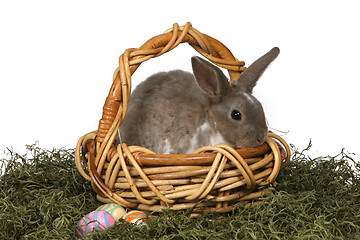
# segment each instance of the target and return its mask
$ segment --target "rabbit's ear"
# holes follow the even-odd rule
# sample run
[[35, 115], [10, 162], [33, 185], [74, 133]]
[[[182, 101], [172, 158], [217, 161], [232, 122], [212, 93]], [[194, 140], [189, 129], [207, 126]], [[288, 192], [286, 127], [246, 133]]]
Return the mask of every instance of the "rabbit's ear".
[[265, 55], [261, 57], [248, 67], [233, 84], [234, 85], [238, 86], [245, 91], [252, 93], [253, 89], [255, 86], [258, 80], [262, 75], [271, 62], [276, 59], [280, 52], [279, 48], [275, 47], [272, 49], [267, 53]]
[[219, 68], [205, 60], [199, 57], [194, 56], [191, 60], [192, 60], [192, 64], [193, 72], [195, 76], [197, 82], [201, 89], [202, 89], [212, 102], [217, 102], [221, 101], [222, 97], [228, 92], [229, 86], [228, 80], [224, 74]]

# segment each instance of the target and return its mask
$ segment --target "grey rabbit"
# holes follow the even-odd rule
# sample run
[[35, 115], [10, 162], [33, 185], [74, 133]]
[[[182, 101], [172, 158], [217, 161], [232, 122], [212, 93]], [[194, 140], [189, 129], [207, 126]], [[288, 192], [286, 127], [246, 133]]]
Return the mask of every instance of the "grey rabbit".
[[[280, 49], [276, 47], [257, 60], [244, 71], [237, 80], [230, 85], [228, 80], [224, 74], [218, 67], [199, 57], [191, 57], [193, 74], [179, 70], [157, 73], [151, 76], [136, 87], [129, 100], [127, 116], [119, 128], [122, 142], [131, 145], [143, 146], [160, 154], [181, 154], [190, 153], [203, 146], [221, 144], [227, 144], [236, 148], [257, 147], [265, 142], [268, 132], [265, 116], [261, 103], [252, 95], [252, 91], [258, 80], [269, 65], [279, 55]], [[117, 137], [116, 144], [120, 141]]]

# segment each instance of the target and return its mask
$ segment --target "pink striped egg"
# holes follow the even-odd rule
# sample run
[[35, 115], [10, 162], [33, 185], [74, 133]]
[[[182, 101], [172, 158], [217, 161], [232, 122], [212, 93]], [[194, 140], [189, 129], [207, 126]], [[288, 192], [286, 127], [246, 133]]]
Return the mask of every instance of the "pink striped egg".
[[107, 203], [109, 204], [105, 204], [97, 208], [96, 210], [103, 210], [108, 212], [112, 215], [115, 220], [116, 221], [117, 221], [121, 218], [126, 214], [126, 210], [121, 206], [113, 203]]
[[146, 225], [146, 214], [144, 212], [136, 210], [135, 210], [128, 212], [124, 217], [124, 218], [126, 222], [138, 225]]
[[78, 222], [76, 231], [78, 235], [82, 238], [87, 238], [87, 233], [104, 230], [105, 229], [115, 224], [115, 220], [109, 212], [101, 210], [99, 211], [96, 210], [91, 212], [85, 216]]

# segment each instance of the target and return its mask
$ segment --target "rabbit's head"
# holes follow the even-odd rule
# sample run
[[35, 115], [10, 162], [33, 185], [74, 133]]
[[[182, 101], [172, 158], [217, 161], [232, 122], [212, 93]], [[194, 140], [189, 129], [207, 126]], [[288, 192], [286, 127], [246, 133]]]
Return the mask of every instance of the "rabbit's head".
[[193, 71], [198, 84], [208, 98], [209, 102], [208, 108], [206, 109], [208, 118], [212, 121], [216, 129], [229, 144], [237, 148], [256, 147], [264, 143], [268, 133], [268, 129], [263, 109], [261, 103], [252, 95], [252, 91], [258, 80], [271, 62], [279, 55], [279, 48], [273, 48], [273, 49], [250, 65], [240, 76], [239, 78], [230, 85], [228, 80], [220, 69], [212, 64], [198, 57], [192, 57], [192, 63]]

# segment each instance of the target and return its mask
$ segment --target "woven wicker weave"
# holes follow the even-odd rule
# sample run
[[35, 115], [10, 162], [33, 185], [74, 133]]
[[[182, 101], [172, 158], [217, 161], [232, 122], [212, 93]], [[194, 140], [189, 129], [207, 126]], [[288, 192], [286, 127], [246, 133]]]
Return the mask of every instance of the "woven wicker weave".
[[120, 56], [119, 65], [114, 74], [111, 88], [103, 108], [103, 115], [100, 121], [98, 130], [87, 134], [80, 138], [77, 145], [75, 157], [77, 167], [82, 176], [91, 182], [100, 202], [114, 202], [123, 206], [135, 209], [159, 212], [164, 208], [175, 210], [193, 208], [194, 216], [202, 210], [218, 213], [231, 211], [238, 204], [246, 205], [267, 194], [266, 188], [269, 184], [274, 183], [279, 171], [289, 163], [290, 151], [288, 146], [282, 138], [270, 132], [265, 144], [257, 148], [235, 149], [226, 145], [206, 146], [197, 150], [192, 154], [157, 154], [145, 148], [123, 144], [116, 146], [114, 144], [118, 128], [126, 116], [128, 100], [131, 92], [131, 76], [141, 63], [150, 59], [161, 55], [173, 49], [181, 43], [187, 42], [202, 55], [215, 64], [228, 70], [230, 77], [230, 83], [237, 78], [245, 69], [245, 63], [237, 60], [227, 48], [220, 41], [199, 32], [188, 23], [184, 26], [180, 27], [176, 24], [164, 33], [149, 40], [138, 49], [134, 48], [128, 49]]

